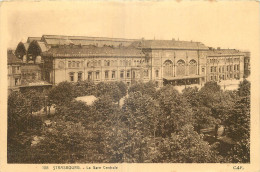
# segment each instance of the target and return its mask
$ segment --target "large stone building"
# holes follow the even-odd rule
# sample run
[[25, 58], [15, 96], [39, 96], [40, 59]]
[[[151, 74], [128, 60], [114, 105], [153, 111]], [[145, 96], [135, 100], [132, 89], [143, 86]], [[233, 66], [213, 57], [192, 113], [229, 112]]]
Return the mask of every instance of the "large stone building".
[[244, 77], [244, 58], [245, 54], [233, 49], [216, 49], [210, 48], [199, 42], [172, 40], [157, 40], [106, 38], [89, 37], [44, 35], [41, 37], [29, 37], [26, 43], [20, 42], [17, 47], [15, 53], [17, 57], [27, 63], [31, 63], [39, 66], [38, 72], [40, 68], [41, 79], [52, 84], [56, 84], [65, 81], [75, 82], [83, 80], [91, 80], [95, 82], [108, 81], [122, 81], [129, 85], [134, 82], [138, 81], [142, 81], [146, 82], [151, 80], [155, 82], [158, 87], [166, 84], [181, 85], [189, 85], [191, 84], [202, 85], [207, 81], [238, 80]]

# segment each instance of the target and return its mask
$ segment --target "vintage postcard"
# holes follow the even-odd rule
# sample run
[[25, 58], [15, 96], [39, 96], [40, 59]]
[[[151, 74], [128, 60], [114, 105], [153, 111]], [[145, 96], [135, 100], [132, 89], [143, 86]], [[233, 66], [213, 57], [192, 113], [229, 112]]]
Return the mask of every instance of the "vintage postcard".
[[259, 57], [260, 53], [259, 2], [252, 1], [87, 1], [7, 1], [1, 3], [0, 10], [1, 80], [0, 88], [1, 92], [0, 155], [0, 172], [53, 171], [113, 171], [117, 172], [132, 171], [165, 171], [169, 172], [192, 171], [212, 171], [216, 172], [231, 171], [255, 172], [260, 171], [259, 158], [259, 102]]

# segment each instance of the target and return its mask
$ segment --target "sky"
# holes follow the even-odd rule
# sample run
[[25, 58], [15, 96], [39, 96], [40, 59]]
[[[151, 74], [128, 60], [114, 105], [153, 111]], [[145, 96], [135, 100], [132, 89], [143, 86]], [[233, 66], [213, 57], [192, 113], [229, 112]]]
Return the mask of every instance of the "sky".
[[147, 1], [143, 2], [137, 1], [127, 1], [123, 2], [115, 1], [89, 1], [85, 2], [81, 1], [72, 2], [65, 1], [61, 2], [9, 2], [5, 4], [5, 8], [7, 37], [6, 41], [8, 48], [15, 48], [20, 41], [26, 42], [28, 36], [35, 36], [40, 37], [44, 34], [55, 35], [68, 35], [104, 37], [147, 39], [172, 39], [188, 41], [196, 41], [201, 42], [208, 46], [226, 48], [234, 48], [244, 50], [250, 50], [255, 43], [259, 42], [259, 3], [252, 1], [234, 1], [226, 2], [221, 1], [217, 2], [213, 1], [198, 1], [194, 2], [188, 1]]

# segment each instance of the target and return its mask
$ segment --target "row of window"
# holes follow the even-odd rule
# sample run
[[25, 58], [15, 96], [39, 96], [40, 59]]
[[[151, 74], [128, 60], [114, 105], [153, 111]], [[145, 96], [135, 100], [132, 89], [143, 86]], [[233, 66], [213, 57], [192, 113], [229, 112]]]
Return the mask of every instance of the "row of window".
[[[76, 72], [77, 76], [75, 76], [75, 72], [70, 72], [69, 75], [70, 81], [74, 82], [75, 81], [82, 81], [83, 77], [83, 72]], [[87, 74], [87, 79], [90, 80], [100, 80], [101, 71], [96, 71], [95, 72], [89, 71]], [[105, 79], [115, 79], [116, 77], [116, 71], [105, 71], [104, 73]], [[124, 70], [120, 71], [120, 78], [122, 79], [126, 77], [126, 78], [130, 78], [131, 76], [131, 70], [123, 71]], [[148, 70], [144, 70], [144, 77], [148, 77], [149, 75], [149, 74]], [[132, 74], [132, 78], [135, 78], [135, 71], [133, 71]], [[159, 76], [159, 72], [157, 69], [157, 77]], [[75, 80], [75, 77], [77, 77], [77, 80]]]
[[208, 59], [208, 63], [221, 63], [225, 62], [230, 63], [235, 62], [239, 62], [240, 58], [225, 58], [223, 59]]
[[[119, 65], [117, 60], [104, 60], [104, 66], [119, 66], [117, 65], [122, 66], [136, 66], [140, 64], [145, 63], [145, 60], [133, 60], [133, 64], [132, 65], [132, 60], [119, 60]], [[92, 61], [87, 61], [86, 64], [87, 67], [98, 67], [102, 66], [102, 61], [100, 60], [90, 60]], [[68, 67], [71, 68], [78, 68], [83, 67], [83, 61], [68, 61]]]
[[[233, 74], [221, 75], [219, 75], [219, 82], [220, 80], [233, 79], [231, 78], [238, 79], [239, 81], [240, 77], [240, 74], [238, 73], [234, 74], [233, 76]], [[217, 75], [212, 75], [211, 77], [210, 75], [210, 80], [213, 81], [217, 81]]]
[[[225, 67], [227, 72], [230, 71], [239, 71], [240, 67], [238, 63], [237, 65], [233, 65], [223, 66], [219, 66], [218, 69], [219, 74], [220, 73], [224, 73], [225, 71]], [[211, 66], [210, 68], [210, 72], [217, 72], [217, 66]]]

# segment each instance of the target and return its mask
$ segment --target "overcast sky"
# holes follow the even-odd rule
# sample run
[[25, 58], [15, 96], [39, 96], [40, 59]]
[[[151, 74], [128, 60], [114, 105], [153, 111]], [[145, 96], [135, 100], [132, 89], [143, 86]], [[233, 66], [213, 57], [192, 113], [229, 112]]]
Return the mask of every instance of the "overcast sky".
[[15, 48], [20, 41], [26, 41], [28, 36], [36, 36], [40, 37], [45, 34], [96, 36], [127, 38], [164, 39], [176, 39], [189, 41], [191, 40], [201, 42], [208, 46], [227, 48], [235, 48], [245, 50], [249, 50], [255, 42], [259, 42], [259, 14], [258, 16], [259, 4], [256, 2], [250, 1], [244, 2], [187, 2], [137, 2], [82, 2], [78, 1], [77, 3], [66, 2], [60, 3], [56, 2], [50, 3], [45, 2], [17, 3], [10, 2], [6, 4], [7, 16], [7, 21], [6, 25], [8, 36], [6, 40], [8, 47]]

